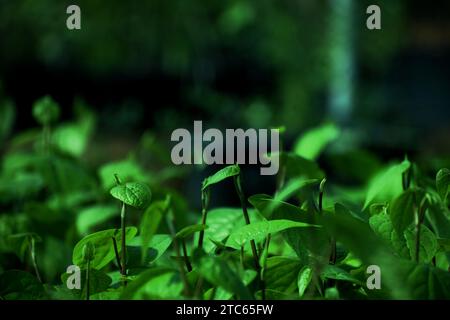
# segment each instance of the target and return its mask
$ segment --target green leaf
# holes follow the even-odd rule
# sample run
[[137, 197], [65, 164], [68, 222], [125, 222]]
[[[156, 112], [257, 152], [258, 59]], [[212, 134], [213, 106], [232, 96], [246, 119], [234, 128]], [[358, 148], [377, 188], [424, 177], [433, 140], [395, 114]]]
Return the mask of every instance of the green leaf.
[[95, 227], [102, 223], [107, 221], [113, 217], [119, 215], [119, 210], [117, 210], [117, 206], [109, 205], [98, 205], [90, 207], [81, 210], [78, 215], [76, 219], [76, 225], [78, 232], [82, 235], [86, 234]]
[[[431, 262], [431, 261], [436, 254], [438, 249], [438, 243], [436, 237], [432, 231], [427, 227], [425, 225], [421, 225], [420, 235], [419, 254], [419, 262], [427, 263]], [[416, 232], [414, 227], [411, 227], [405, 230], [404, 234], [406, 241], [407, 247], [410, 253], [410, 256], [414, 258], [416, 255]]]
[[202, 187], [202, 191], [214, 184], [216, 184], [230, 177], [232, 177], [240, 174], [240, 169], [238, 165], [230, 165], [220, 170], [211, 176], [207, 177], [203, 182]]
[[450, 170], [446, 168], [440, 169], [436, 176], [436, 187], [438, 192], [440, 196], [443, 201], [446, 201], [447, 198], [449, 193], [450, 179]]
[[142, 258], [142, 262], [145, 261], [147, 253], [148, 246], [153, 236], [156, 232], [163, 216], [167, 209], [167, 205], [166, 201], [156, 201], [151, 204], [146, 210], [143, 215], [141, 219], [140, 228], [140, 234], [142, 241], [141, 254]]
[[[216, 300], [228, 300], [232, 298], [234, 294], [225, 290], [221, 287], [217, 287], [216, 290], [214, 297], [210, 296], [214, 291], [215, 288], [212, 288], [206, 292], [205, 292], [204, 296], [205, 300], [207, 299], [209, 294], [209, 298], [214, 298]], [[248, 286], [257, 276], [259, 274], [254, 270], [249, 269], [245, 270], [241, 276], [242, 282], [243, 280], [244, 285]]]
[[392, 223], [395, 230], [400, 234], [414, 221], [415, 207], [415, 192], [412, 190], [406, 190], [393, 200], [392, 204], [389, 208], [389, 212]]
[[182, 238], [186, 238], [197, 232], [207, 229], [207, 225], [197, 224], [198, 225], [194, 225], [188, 226], [179, 231], [176, 235], [176, 237], [182, 239]]
[[[398, 287], [392, 289], [395, 299], [424, 299], [435, 300], [450, 299], [450, 273], [428, 265], [411, 263], [412, 262], [401, 261], [397, 267], [399, 269], [398, 276], [395, 277], [398, 282]], [[388, 274], [388, 280], [390, 280], [391, 274]]]
[[313, 272], [312, 268], [308, 266], [304, 266], [300, 271], [298, 275], [298, 279], [297, 284], [299, 293], [299, 297], [302, 298], [312, 279]]
[[139, 290], [152, 280], [157, 278], [163, 275], [168, 273], [172, 274], [173, 270], [166, 267], [155, 267], [157, 268], [152, 268], [140, 274], [137, 278], [127, 285], [127, 286], [120, 297], [121, 300], [127, 300], [132, 299], [139, 294]]
[[39, 282], [37, 278], [30, 274], [30, 273], [18, 270], [10, 270], [5, 272], [0, 275], [0, 298], [7, 300], [29, 300], [46, 299], [46, 296], [43, 285]]
[[148, 245], [146, 251], [145, 258], [146, 259], [142, 260], [142, 243], [143, 239], [140, 235], [127, 242], [127, 251], [129, 258], [128, 264], [130, 267], [137, 266], [144, 266], [154, 262], [160, 258], [167, 250], [170, 246], [172, 242], [172, 238], [166, 234], [155, 234], [151, 239]]
[[372, 229], [379, 237], [388, 243], [399, 256], [405, 258], [410, 259], [409, 251], [406, 245], [406, 241], [403, 235], [403, 233], [399, 234], [394, 228], [390, 219], [389, 215], [386, 213], [381, 213], [373, 216], [369, 218], [369, 223]]
[[297, 259], [289, 258], [290, 257], [275, 256], [267, 259], [266, 264], [266, 268], [264, 272], [264, 279], [267, 289], [279, 291], [289, 294], [295, 292], [297, 289], [298, 276], [302, 266], [301, 262]]
[[251, 240], [259, 241], [265, 238], [269, 234], [273, 234], [290, 228], [307, 227], [319, 227], [310, 224], [288, 220], [272, 220], [270, 221], [264, 221], [252, 223], [244, 226], [238, 229], [231, 233], [228, 239], [226, 244], [231, 247], [238, 249], [246, 243]]
[[399, 195], [403, 190], [402, 180], [403, 178], [403, 173], [407, 171], [410, 168], [411, 164], [408, 160], [404, 160], [402, 163], [388, 167], [376, 174], [370, 181], [364, 205], [365, 210], [371, 203], [375, 202], [384, 202], [389, 201]]
[[325, 149], [327, 145], [338, 138], [340, 134], [340, 129], [335, 125], [331, 123], [328, 123], [312, 129], [305, 133], [295, 142], [294, 149], [295, 154], [311, 160], [315, 160], [321, 153]]
[[[83, 256], [83, 249], [86, 243], [90, 242], [95, 248], [95, 256], [91, 264], [92, 268], [100, 269], [106, 265], [115, 258], [115, 255], [112, 241], [112, 237], [116, 238], [116, 243], [120, 243], [121, 235], [121, 230], [115, 229], [110, 229], [108, 230], [100, 231], [89, 235], [80, 240], [75, 246], [73, 252], [73, 258], [72, 256], [73, 263], [82, 269], [87, 267], [87, 264]], [[133, 227], [126, 227], [126, 241], [128, 242], [133, 239], [137, 232], [137, 228]], [[121, 246], [118, 246], [119, 254], [121, 251]]]
[[323, 271], [322, 270], [321, 276], [326, 279], [332, 279], [351, 282], [359, 285], [363, 285], [363, 283], [358, 279], [353, 276], [348, 272], [338, 267], [331, 265], [327, 265]]
[[[112, 282], [111, 277], [104, 272], [93, 268], [91, 268], [89, 272], [89, 280], [90, 294], [94, 294], [102, 292], [108, 289]], [[81, 289], [71, 289], [75, 294], [80, 295], [85, 291], [86, 283], [86, 270], [80, 270], [81, 282]], [[64, 273], [61, 278], [63, 285], [66, 285], [68, 278], [73, 274]]]
[[110, 192], [113, 197], [123, 202], [128, 205], [141, 209], [146, 208], [149, 204], [151, 200], [151, 193], [150, 189], [146, 184], [138, 182], [129, 182], [131, 183], [126, 183], [112, 188]]
[[182, 298], [183, 284], [180, 277], [179, 273], [172, 270], [172, 271], [160, 275], [156, 277], [153, 277], [150, 279], [137, 290], [133, 294], [133, 299], [138, 300], [161, 299], [169, 299], [173, 300]]
[[33, 106], [33, 115], [36, 120], [42, 125], [48, 125], [54, 122], [59, 118], [60, 110], [58, 104], [49, 96], [44, 96], [35, 102]]
[[366, 264], [372, 264], [377, 265], [382, 269], [383, 287], [388, 290], [390, 298], [399, 299], [445, 299], [450, 297], [450, 274], [437, 268], [422, 264], [418, 265], [409, 261], [397, 258], [390, 254], [390, 250], [385, 247], [364, 223], [350, 216], [326, 216], [324, 220], [327, 229], [342, 243], [357, 256], [363, 260]]
[[219, 256], [217, 257], [207, 255], [197, 250], [193, 254], [195, 266], [198, 266], [198, 270], [207, 281], [216, 286], [220, 286], [227, 291], [236, 295], [240, 299], [253, 299], [253, 298], [249, 290], [242, 281], [239, 276], [234, 270], [235, 268], [230, 265], [230, 261], [228, 261]]
[[[300, 192], [304, 194], [311, 195], [311, 189], [319, 191], [319, 186], [321, 181], [318, 179], [293, 178], [288, 181], [281, 190], [276, 193], [274, 199], [276, 201], [283, 201], [287, 200], [296, 194], [298, 196]], [[274, 208], [269, 208], [269, 210], [274, 210]], [[277, 202], [273, 202], [274, 205]]]
[[[208, 212], [207, 224], [208, 228], [205, 230], [204, 239], [204, 247], [205, 251], [209, 252], [215, 248], [216, 246], [213, 241], [221, 242], [227, 238], [232, 231], [246, 224], [242, 212], [242, 208], [215, 208]], [[256, 222], [261, 220], [261, 218], [254, 209], [248, 210], [251, 223], [252, 222]], [[198, 235], [197, 233], [194, 237], [197, 241]]]

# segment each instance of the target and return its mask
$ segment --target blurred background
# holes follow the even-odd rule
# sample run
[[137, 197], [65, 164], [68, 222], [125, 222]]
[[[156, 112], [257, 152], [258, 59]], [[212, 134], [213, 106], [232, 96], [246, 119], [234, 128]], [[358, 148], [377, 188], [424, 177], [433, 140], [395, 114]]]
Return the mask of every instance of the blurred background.
[[[193, 120], [203, 120], [205, 127], [228, 128], [252, 128], [285, 127], [283, 142], [286, 148], [292, 147], [297, 137], [307, 130], [325, 123], [332, 123], [339, 127], [341, 136], [334, 149], [370, 150], [381, 160], [411, 156], [423, 157], [448, 156], [450, 152], [450, 18], [450, 2], [443, 0], [430, 2], [415, 0], [377, 1], [355, 0], [199, 1], [195, 0], [103, 1], [0, 0], [0, 97], [4, 122], [3, 129], [9, 137], [38, 126], [31, 114], [32, 104], [43, 95], [50, 95], [62, 107], [61, 120], [67, 121], [77, 116], [76, 105], [84, 105], [95, 114], [96, 124], [87, 144], [81, 146], [82, 161], [94, 167], [106, 162], [122, 159], [138, 146], [147, 143], [151, 150], [147, 154], [150, 162], [158, 155], [168, 161], [171, 133], [175, 128], [184, 127], [192, 130]], [[81, 7], [82, 30], [69, 31], [66, 27], [66, 7], [75, 3]], [[366, 29], [366, 9], [371, 3], [381, 6], [382, 30]], [[184, 186], [186, 193], [197, 187], [204, 175], [194, 172]], [[8, 112], [7, 105], [15, 105], [14, 112]], [[343, 157], [341, 166], [347, 163]]]

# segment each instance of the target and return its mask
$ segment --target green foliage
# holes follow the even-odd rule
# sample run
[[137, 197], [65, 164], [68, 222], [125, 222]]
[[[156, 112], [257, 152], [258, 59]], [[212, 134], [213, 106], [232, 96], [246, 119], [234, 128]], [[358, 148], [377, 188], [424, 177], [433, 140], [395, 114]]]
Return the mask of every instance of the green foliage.
[[116, 186], [116, 187], [112, 188], [110, 192], [113, 197], [121, 201], [130, 206], [142, 209], [146, 208], [149, 204], [151, 200], [151, 192], [148, 186], [145, 184], [137, 182], [124, 183], [126, 184]]
[[337, 139], [340, 134], [340, 130], [333, 124], [324, 124], [305, 133], [296, 141], [294, 148], [294, 152], [298, 155], [311, 160], [315, 160], [325, 148], [329, 143]]
[[[141, 151], [151, 145], [162, 160], [165, 146], [155, 146], [156, 140], [146, 141], [122, 160], [92, 165], [83, 161], [94, 126], [95, 116], [87, 109], [77, 110], [77, 121], [57, 125], [53, 102], [47, 98], [36, 103], [36, 116], [46, 131], [53, 125], [47, 150], [32, 149], [41, 136], [32, 132], [14, 138], [2, 158], [0, 178], [0, 299], [83, 299], [102, 300], [127, 299], [450, 299], [450, 246], [449, 171], [441, 168], [435, 177], [428, 175], [446, 164], [428, 166], [406, 160], [400, 163], [383, 167], [378, 159], [368, 151], [340, 150], [341, 131], [331, 123], [312, 130], [299, 139], [293, 151], [283, 150], [280, 155], [280, 168], [275, 191], [264, 194], [246, 194], [245, 186], [253, 183], [237, 164], [228, 166], [208, 177], [195, 190], [200, 199], [188, 199], [176, 189], [181, 184], [154, 177], [174, 168], [169, 162], [160, 161], [162, 168], [152, 169], [153, 159]], [[219, 19], [230, 34], [238, 31], [226, 26], [235, 21], [242, 29], [253, 18], [249, 8], [239, 6]], [[372, 265], [380, 266], [382, 285], [381, 290], [369, 289], [367, 268]], [[65, 274], [70, 263], [80, 267], [80, 289], [69, 289], [66, 284], [72, 274]], [[227, 192], [240, 202], [240, 207], [215, 207], [217, 197]], [[222, 181], [233, 178], [234, 186], [230, 191]], [[0, 122], [0, 131], [8, 135], [8, 125]], [[352, 187], [341, 181], [349, 173]], [[203, 218], [193, 204], [201, 203]], [[323, 153], [331, 142], [333, 149]], [[201, 234], [204, 242], [199, 245]]]
[[402, 163], [388, 167], [376, 174], [370, 181], [364, 205], [364, 208], [366, 208], [372, 203], [376, 201], [378, 202], [389, 201], [393, 198], [399, 195], [403, 191], [402, 182], [403, 174], [409, 169], [411, 165], [409, 161], [405, 159]]
[[230, 177], [234, 176], [239, 175], [240, 171], [240, 169], [238, 165], [233, 165], [225, 167], [221, 170], [220, 170], [211, 176], [207, 177], [203, 182], [202, 186], [202, 190], [204, 190], [210, 186], [214, 184], [216, 184]]
[[440, 195], [443, 201], [447, 201], [446, 200], [448, 196], [450, 184], [450, 170], [449, 170], [445, 168], [440, 170], [439, 171], [436, 176], [436, 186], [438, 194]]
[[265, 238], [269, 234], [273, 234], [290, 228], [311, 227], [317, 227], [306, 223], [298, 222], [287, 220], [273, 220], [269, 221], [264, 221], [258, 222], [243, 226], [235, 231], [231, 233], [225, 245], [239, 249], [238, 248], [245, 245], [248, 241], [252, 240], [259, 241]]
[[[91, 243], [95, 249], [95, 253], [94, 258], [91, 262], [91, 268], [101, 269], [114, 259], [115, 257], [112, 239], [114, 237], [119, 244], [121, 236], [121, 230], [115, 229], [108, 230], [100, 231], [89, 235], [80, 240], [74, 247], [72, 260], [74, 264], [81, 268], [85, 268], [87, 264], [84, 253], [86, 244]], [[128, 227], [126, 230], [126, 239], [129, 241], [134, 238], [137, 232], [137, 228], [133, 227]], [[121, 249], [119, 246], [119, 253]]]

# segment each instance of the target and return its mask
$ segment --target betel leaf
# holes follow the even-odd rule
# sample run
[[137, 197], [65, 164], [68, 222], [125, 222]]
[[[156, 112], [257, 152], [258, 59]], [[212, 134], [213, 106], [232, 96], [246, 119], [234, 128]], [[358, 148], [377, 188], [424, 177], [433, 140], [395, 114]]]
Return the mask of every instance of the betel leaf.
[[147, 280], [140, 288], [133, 293], [132, 298], [135, 300], [164, 299], [178, 299], [182, 298], [183, 284], [181, 280], [180, 274], [174, 270], [170, 271], [172, 272], [167, 272], [160, 275]]
[[312, 129], [303, 134], [299, 139], [295, 142], [294, 151], [297, 155], [301, 156], [307, 159], [315, 160], [326, 147], [330, 143], [338, 138], [340, 134], [339, 128], [335, 125], [331, 123], [328, 123]]
[[207, 229], [207, 225], [197, 224], [198, 225], [193, 225], [185, 227], [178, 232], [177, 231], [176, 237], [180, 239], [186, 238], [192, 235], [197, 232]]
[[449, 193], [450, 181], [450, 170], [446, 168], [440, 169], [436, 176], [436, 187], [439, 194], [442, 200], [444, 201], [446, 200]]
[[291, 221], [292, 220], [279, 219], [281, 220], [276, 220], [256, 222], [242, 227], [232, 232], [225, 245], [238, 249], [249, 241], [252, 240], [259, 241], [265, 238], [268, 234], [272, 234], [288, 229], [292, 228], [305, 227], [319, 227], [317, 226], [301, 222]]
[[409, 259], [411, 257], [408, 249], [406, 245], [406, 241], [402, 233], [398, 233], [394, 228], [390, 219], [389, 215], [386, 213], [382, 213], [371, 216], [369, 220], [370, 226], [379, 237], [388, 243], [397, 254], [401, 257]]
[[149, 204], [151, 200], [151, 190], [146, 184], [138, 182], [131, 182], [122, 184], [112, 188], [110, 192], [113, 197], [123, 202], [128, 205], [141, 209], [146, 208]]
[[[392, 294], [395, 299], [423, 299], [435, 300], [450, 299], [450, 273], [427, 264], [416, 264], [409, 261], [398, 261], [396, 265], [392, 265], [392, 268], [399, 269], [397, 274], [388, 273], [383, 269], [383, 276], [386, 272], [387, 281], [397, 281], [398, 286], [392, 287]], [[387, 267], [386, 271], [390, 271]]]
[[[115, 229], [110, 229], [108, 230], [100, 231], [89, 235], [80, 240], [75, 246], [73, 252], [73, 258], [72, 256], [73, 263], [82, 269], [87, 267], [87, 262], [84, 258], [83, 253], [83, 249], [86, 243], [90, 242], [95, 247], [95, 256], [90, 265], [93, 268], [100, 269], [107, 265], [111, 261], [115, 258], [114, 248], [113, 246], [112, 237], [116, 238], [116, 243], [120, 243], [121, 235], [121, 230]], [[133, 239], [137, 232], [137, 228], [133, 227], [126, 227], [126, 241], [128, 242]], [[121, 252], [121, 246], [118, 246], [118, 251]]]
[[[216, 246], [213, 241], [221, 242], [229, 236], [232, 231], [246, 224], [242, 212], [242, 208], [215, 208], [208, 212], [207, 226], [209, 227], [205, 230], [204, 241], [204, 248], [206, 252], [211, 252]], [[249, 209], [248, 211], [251, 223], [252, 222], [262, 221], [260, 216], [254, 209]], [[198, 235], [197, 233], [194, 237], [197, 241]]]
[[164, 234], [155, 234], [151, 239], [146, 248], [145, 259], [142, 259], [142, 244], [143, 238], [140, 236], [134, 237], [131, 241], [127, 242], [128, 264], [130, 267], [137, 266], [142, 266], [147, 265], [154, 262], [160, 258], [167, 250], [171, 244], [172, 240], [171, 236]]
[[264, 274], [264, 278], [265, 284], [267, 289], [270, 289], [283, 292], [288, 294], [296, 291], [297, 287], [297, 283], [298, 275], [303, 266], [299, 259], [292, 258], [288, 257], [278, 256], [268, 258], [266, 262], [266, 266]]
[[364, 205], [364, 209], [368, 208], [368, 206], [374, 202], [382, 202], [389, 201], [400, 194], [402, 192], [403, 188], [402, 182], [403, 174], [410, 168], [411, 164], [408, 160], [404, 160], [403, 162], [399, 164], [393, 165], [382, 170], [373, 177], [370, 181]]
[[199, 250], [195, 250], [193, 255], [194, 259], [193, 260], [199, 271], [207, 281], [216, 286], [220, 286], [227, 291], [236, 295], [240, 299], [253, 299], [252, 295], [239, 276], [233, 269], [228, 260], [226, 260], [220, 256], [213, 256], [207, 255]]
[[145, 261], [146, 257], [147, 251], [148, 246], [154, 235], [156, 233], [162, 218], [167, 209], [167, 201], [155, 201], [147, 208], [142, 216], [140, 224], [140, 234], [142, 243], [141, 252], [142, 261]]
[[117, 210], [117, 206], [111, 205], [95, 205], [97, 206], [88, 207], [80, 211], [76, 219], [76, 226], [79, 234], [84, 235], [88, 233], [91, 229], [119, 214], [119, 211]]
[[220, 170], [214, 174], [206, 178], [203, 182], [202, 186], [202, 190], [204, 190], [210, 186], [214, 184], [216, 184], [230, 177], [232, 177], [240, 174], [240, 167], [237, 165], [230, 165]]
[[[89, 280], [90, 294], [98, 293], [104, 291], [109, 288], [112, 281], [111, 277], [104, 272], [90, 267], [89, 274]], [[86, 282], [86, 270], [81, 270], [80, 275], [81, 279], [80, 284], [81, 282], [81, 289], [72, 289], [76, 295], [80, 295], [85, 290]], [[72, 275], [70, 274], [64, 273], [61, 278], [63, 285], [67, 285], [68, 278]]]
[[147, 270], [139, 275], [137, 278], [127, 285], [126, 289], [125, 289], [120, 297], [121, 300], [128, 300], [133, 298], [135, 294], [137, 294], [142, 287], [147, 283], [153, 279], [163, 275], [167, 273], [172, 273], [173, 271], [172, 269], [165, 267], [156, 267]]
[[362, 282], [360, 280], [353, 276], [348, 272], [336, 266], [331, 265], [327, 265], [322, 271], [321, 276], [322, 277], [326, 279], [332, 279], [351, 282], [362, 286]]
[[[420, 229], [419, 246], [419, 262], [429, 263], [436, 254], [438, 249], [438, 245], [436, 237], [432, 231], [427, 227], [425, 225], [421, 225]], [[404, 235], [406, 240], [407, 248], [409, 249], [410, 255], [413, 259], [416, 255], [416, 241], [417, 233], [414, 227], [410, 227], [405, 230]]]
[[394, 229], [400, 234], [414, 221], [415, 207], [415, 191], [410, 189], [405, 191], [393, 200], [391, 205], [389, 208], [389, 213]]
[[299, 293], [299, 297], [302, 298], [312, 279], [313, 272], [312, 268], [308, 266], [304, 266], [300, 271], [298, 275], [298, 277], [297, 284]]

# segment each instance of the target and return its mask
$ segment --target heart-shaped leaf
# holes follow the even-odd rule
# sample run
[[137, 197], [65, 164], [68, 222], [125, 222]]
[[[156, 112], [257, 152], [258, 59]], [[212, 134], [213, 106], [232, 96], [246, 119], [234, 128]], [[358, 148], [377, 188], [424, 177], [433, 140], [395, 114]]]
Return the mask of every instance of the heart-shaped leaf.
[[113, 197], [123, 202], [128, 205], [141, 209], [146, 208], [149, 204], [151, 200], [151, 190], [146, 184], [138, 182], [130, 182], [113, 187], [110, 192]]
[[395, 230], [400, 234], [413, 222], [415, 209], [414, 208], [414, 202], [415, 192], [412, 190], [407, 190], [393, 200], [393, 201], [389, 209], [390, 217]]
[[238, 229], [231, 233], [227, 241], [226, 245], [238, 249], [246, 243], [251, 240], [259, 241], [265, 238], [269, 233], [273, 234], [287, 229], [301, 227], [319, 227], [317, 226], [301, 222], [292, 221], [290, 220], [281, 219], [279, 220], [263, 221], [250, 224], [242, 227]]
[[[76, 245], [73, 251], [73, 258], [72, 256], [73, 263], [82, 269], [87, 267], [87, 262], [84, 255], [85, 246], [89, 241], [95, 249], [94, 257], [90, 264], [92, 268], [100, 269], [107, 265], [111, 261], [115, 258], [115, 254], [112, 239], [114, 237], [117, 243], [120, 243], [121, 235], [121, 230], [117, 229], [110, 229], [108, 230], [100, 231], [89, 235], [80, 240]], [[137, 232], [137, 228], [133, 227], [128, 227], [126, 230], [126, 240], [127, 242], [134, 238]], [[121, 246], [118, 246], [118, 251], [121, 252]]]
[[436, 176], [436, 184], [437, 190], [442, 200], [445, 201], [447, 197], [449, 192], [450, 180], [450, 170], [446, 168], [440, 170], [439, 171]]

